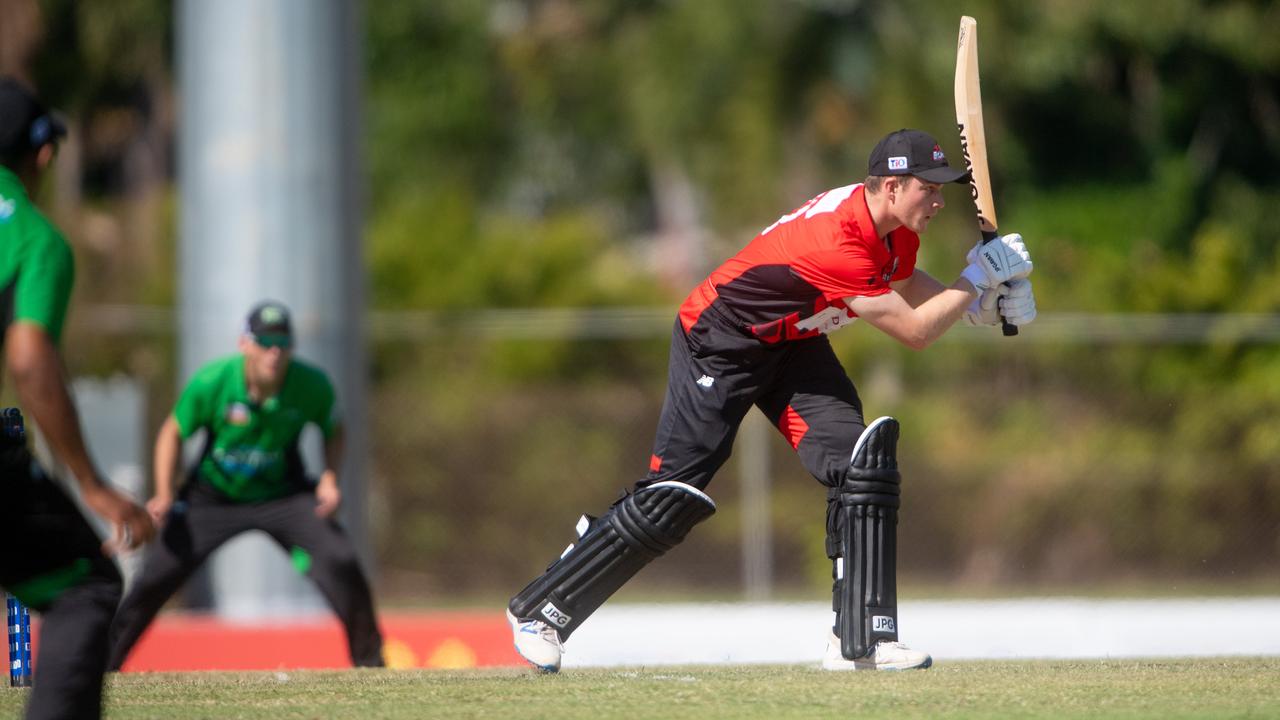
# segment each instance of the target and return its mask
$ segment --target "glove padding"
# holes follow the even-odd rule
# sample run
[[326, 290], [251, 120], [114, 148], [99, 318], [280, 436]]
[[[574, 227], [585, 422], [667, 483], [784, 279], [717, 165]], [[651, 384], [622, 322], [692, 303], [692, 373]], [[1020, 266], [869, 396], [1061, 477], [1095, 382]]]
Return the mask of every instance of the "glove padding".
[[998, 303], [999, 313], [1007, 321], [1016, 326], [1026, 325], [1033, 321], [1037, 313], [1030, 279], [1020, 278], [1002, 286]]
[[989, 243], [978, 242], [969, 252], [966, 258], [969, 264], [961, 274], [981, 293], [1015, 279], [1027, 277], [1033, 269], [1032, 261], [1020, 234], [1013, 233], [1000, 237]]
[[1030, 279], [1021, 278], [985, 291], [978, 297], [974, 299], [962, 318], [971, 326], [995, 326], [1006, 320], [1014, 325], [1024, 325], [1030, 323], [1036, 316], [1035, 303]]
[[1007, 287], [1002, 285], [998, 288], [989, 289], [982, 292], [978, 297], [974, 298], [969, 307], [963, 315], [964, 320], [971, 326], [987, 326], [999, 324], [1001, 320], [998, 308], [998, 303], [1001, 295], [1000, 291]]

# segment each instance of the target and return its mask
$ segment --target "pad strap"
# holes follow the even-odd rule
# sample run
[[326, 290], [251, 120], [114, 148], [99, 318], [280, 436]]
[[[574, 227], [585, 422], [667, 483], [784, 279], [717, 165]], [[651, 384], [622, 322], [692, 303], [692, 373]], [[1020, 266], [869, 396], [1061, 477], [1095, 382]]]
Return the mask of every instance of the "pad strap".
[[590, 615], [643, 567], [681, 542], [692, 528], [715, 512], [715, 504], [705, 493], [690, 485], [675, 481], [665, 481], [642, 487], [616, 503], [600, 518], [583, 517], [578, 524], [579, 541], [572, 545], [538, 577], [512, 599], [508, 609], [520, 620], [541, 619], [554, 628], [563, 641]]

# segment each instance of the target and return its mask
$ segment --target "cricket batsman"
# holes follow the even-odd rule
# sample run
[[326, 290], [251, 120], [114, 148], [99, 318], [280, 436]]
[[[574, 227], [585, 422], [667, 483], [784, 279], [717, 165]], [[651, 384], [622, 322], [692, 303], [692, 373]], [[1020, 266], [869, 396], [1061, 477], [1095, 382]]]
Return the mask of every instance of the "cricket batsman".
[[969, 250], [965, 270], [948, 286], [916, 266], [920, 236], [944, 205], [943, 185], [968, 181], [968, 172], [951, 167], [937, 142], [923, 131], [902, 129], [883, 138], [871, 152], [866, 181], [826, 191], [773, 223], [693, 290], [679, 310], [671, 341], [668, 386], [647, 475], [600, 517], [584, 516], [577, 525], [578, 540], [509, 602], [508, 615], [517, 651], [533, 666], [552, 673], [560, 668], [564, 642], [599, 606], [643, 567], [681, 542], [693, 527], [715, 513], [715, 504], [705, 491], [712, 477], [729, 456], [736, 431], [751, 406], [758, 407], [796, 451], [808, 471], [827, 489], [827, 554], [833, 561], [833, 608], [836, 613], [822, 667], [832, 670], [928, 668], [932, 658], [898, 641], [896, 582], [896, 527], [901, 485], [897, 456], [898, 422], [889, 416], [866, 423], [857, 393], [825, 336], [859, 319], [914, 350], [929, 346], [962, 318], [972, 325], [1028, 324], [1036, 313], [1029, 275], [1033, 264], [1020, 234], [1008, 234]]

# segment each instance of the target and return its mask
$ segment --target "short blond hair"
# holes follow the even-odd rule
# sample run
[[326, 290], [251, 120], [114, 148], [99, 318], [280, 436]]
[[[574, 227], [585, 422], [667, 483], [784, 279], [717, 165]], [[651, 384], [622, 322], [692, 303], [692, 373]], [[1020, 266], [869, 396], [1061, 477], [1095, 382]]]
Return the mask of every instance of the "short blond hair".
[[884, 181], [889, 178], [900, 178], [904, 180], [909, 180], [914, 179], [918, 181], [920, 180], [913, 175], [890, 175], [886, 176], [867, 176], [863, 182], [866, 192], [874, 195], [879, 193], [882, 189]]

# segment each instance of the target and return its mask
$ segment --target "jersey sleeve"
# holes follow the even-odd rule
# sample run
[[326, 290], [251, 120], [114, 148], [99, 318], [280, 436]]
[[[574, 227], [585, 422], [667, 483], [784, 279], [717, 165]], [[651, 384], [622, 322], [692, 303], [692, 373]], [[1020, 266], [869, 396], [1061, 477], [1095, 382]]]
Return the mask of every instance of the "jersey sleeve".
[[44, 241], [34, 245], [33, 251], [23, 264], [15, 286], [14, 309], [14, 320], [31, 322], [43, 327], [55, 344], [59, 342], [65, 320], [74, 278], [74, 259], [70, 248], [60, 235], [50, 229], [44, 236]]

